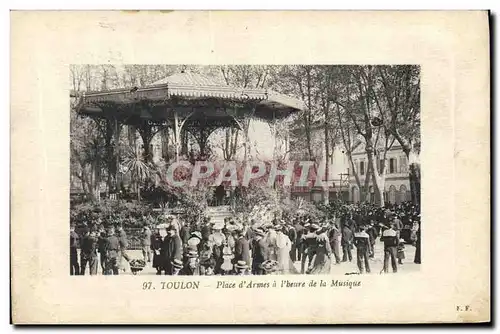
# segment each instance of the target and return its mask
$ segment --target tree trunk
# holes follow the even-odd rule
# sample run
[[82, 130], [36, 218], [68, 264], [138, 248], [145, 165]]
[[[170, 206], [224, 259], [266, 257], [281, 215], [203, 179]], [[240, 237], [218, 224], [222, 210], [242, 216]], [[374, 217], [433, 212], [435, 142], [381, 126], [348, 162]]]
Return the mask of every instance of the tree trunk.
[[141, 201], [141, 197], [140, 184], [141, 183], [137, 182], [137, 197], [139, 204]]
[[[325, 180], [326, 186], [324, 186], [324, 192], [323, 199], [325, 204], [329, 203], [329, 159], [330, 154], [328, 125], [326, 121], [325, 121], [325, 127], [324, 131], [325, 137], [325, 156], [326, 154], [325, 161]], [[325, 112], [325, 119], [326, 117], [327, 116]]]
[[372, 171], [372, 167], [371, 164], [367, 164], [366, 169], [367, 167], [366, 171], [364, 185], [362, 194], [361, 199], [362, 202], [366, 202], [368, 198], [369, 191], [369, 187], [370, 179]]
[[417, 205], [420, 205], [420, 164], [416, 163], [413, 163], [409, 165], [409, 179], [410, 183], [411, 199], [412, 202]]
[[367, 139], [366, 147], [366, 151], [368, 160], [368, 164], [371, 166], [372, 176], [372, 182], [374, 187], [375, 197], [375, 204], [381, 207], [385, 206], [384, 199], [384, 195], [383, 197], [384, 192], [383, 183], [381, 178], [377, 170], [373, 152], [373, 147], [371, 139]]
[[352, 170], [352, 174], [354, 177], [359, 190], [360, 188], [361, 190], [361, 182], [359, 178], [359, 176], [357, 172], [356, 167], [352, 158], [352, 155], [350, 151], [346, 151], [347, 153], [348, 158], [351, 165]]
[[168, 144], [169, 136], [168, 127], [164, 127], [161, 131], [161, 135], [162, 151], [162, 155], [163, 159], [167, 162], [171, 159], [170, 158], [168, 150], [169, 148]]

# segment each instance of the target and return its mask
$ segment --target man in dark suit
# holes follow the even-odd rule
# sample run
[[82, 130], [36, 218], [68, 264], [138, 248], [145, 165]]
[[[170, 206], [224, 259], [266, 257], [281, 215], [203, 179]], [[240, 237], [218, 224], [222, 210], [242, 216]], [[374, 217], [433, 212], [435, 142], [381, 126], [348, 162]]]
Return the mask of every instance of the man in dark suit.
[[184, 250], [185, 251], [187, 251], [187, 245], [188, 247], [187, 241], [189, 240], [191, 231], [190, 226], [186, 224], [188, 223], [183, 223], [181, 228], [180, 231], [180, 237], [183, 244]]
[[165, 238], [163, 242], [163, 246], [162, 248], [165, 262], [165, 271], [167, 275], [173, 275], [172, 264], [175, 260], [182, 260], [182, 242], [174, 226], [170, 226], [168, 230], [168, 234]]
[[75, 232], [75, 226], [71, 224], [70, 229], [70, 275], [79, 275], [80, 271], [79, 268], [77, 251], [79, 235]]
[[248, 267], [249, 263], [250, 265], [250, 249], [249, 242], [246, 238], [244, 234], [243, 229], [238, 229], [237, 232], [237, 238], [235, 242], [235, 247], [233, 263], [236, 264], [240, 261], [244, 261]]
[[105, 252], [106, 263], [105, 268], [106, 268], [105, 275], [119, 275], [118, 265], [120, 254], [120, 242], [119, 238], [115, 235], [113, 227], [108, 230], [108, 236], [106, 241]]
[[335, 258], [336, 264], [340, 264], [340, 245], [341, 233], [338, 227], [335, 222], [335, 218], [331, 223], [331, 225], [329, 233], [329, 239], [333, 253]]
[[291, 261], [294, 262], [296, 261], [296, 252], [297, 254], [296, 245], [297, 233], [295, 228], [291, 223], [285, 225], [286, 227], [287, 234], [291, 242], [290, 257]]
[[263, 269], [261, 268], [261, 264], [268, 260], [269, 256], [269, 252], [267, 243], [264, 238], [265, 234], [263, 230], [256, 230], [255, 233], [254, 243], [252, 255], [253, 259], [252, 264], [252, 275], [263, 275], [264, 273]]
[[117, 233], [118, 231], [117, 236], [119, 238], [120, 246], [120, 251], [119, 266], [122, 271], [125, 271], [125, 268], [123, 264], [123, 259], [124, 259], [128, 262], [130, 262], [130, 258], [127, 253], [128, 243], [128, 239], [126, 233], [123, 228], [124, 227], [120, 224], [116, 227]]
[[352, 260], [352, 255], [351, 251], [353, 239], [353, 235], [352, 230], [347, 226], [349, 225], [345, 224], [342, 230], [342, 238], [341, 242], [343, 253], [343, 255], [342, 262], [346, 262], [348, 258], [350, 263]]
[[106, 249], [107, 235], [104, 229], [102, 227], [101, 229], [98, 237], [97, 246], [99, 254], [99, 260], [101, 267], [103, 276], [105, 274], [106, 266], [105, 268], [106, 260]]
[[207, 242], [210, 235], [212, 233], [211, 228], [210, 221], [210, 217], [206, 217], [203, 219], [203, 223], [201, 228], [202, 240], [202, 241]]
[[80, 255], [81, 259], [81, 269], [80, 274], [85, 276], [86, 266], [88, 262], [89, 268], [90, 275], [97, 275], [98, 260], [97, 259], [97, 239], [94, 235], [94, 231], [91, 235], [89, 228], [85, 227], [84, 231], [84, 235], [82, 239], [81, 246], [81, 251]]
[[301, 261], [302, 246], [301, 244], [302, 236], [304, 232], [304, 228], [301, 224], [299, 219], [297, 217], [294, 227], [296, 236], [295, 241], [292, 246], [292, 250], [295, 250], [296, 255], [295, 259], [298, 261]]
[[398, 214], [394, 214], [393, 217], [394, 226], [394, 230], [396, 231], [398, 239], [400, 238], [400, 234], [403, 227], [403, 223], [402, 222], [399, 218], [399, 216]]
[[381, 239], [384, 243], [384, 265], [383, 270], [386, 274], [388, 272], [389, 260], [391, 263], [394, 274], [397, 272], [397, 265], [396, 256], [397, 246], [399, 241], [395, 227], [394, 220], [388, 224], [389, 228], [385, 230], [382, 234]]

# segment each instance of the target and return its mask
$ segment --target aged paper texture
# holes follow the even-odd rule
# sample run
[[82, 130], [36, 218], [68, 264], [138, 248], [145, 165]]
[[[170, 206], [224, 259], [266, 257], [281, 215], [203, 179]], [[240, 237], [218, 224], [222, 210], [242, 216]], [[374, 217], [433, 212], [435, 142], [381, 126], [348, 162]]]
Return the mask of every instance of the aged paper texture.
[[[489, 36], [488, 13], [476, 11], [446, 12], [329, 12], [163, 11], [18, 12], [11, 12], [11, 201], [12, 319], [15, 324], [81, 323], [94, 324], [115, 323], [144, 324], [260, 324], [421, 323], [484, 322], [490, 320], [490, 278], [489, 59]], [[350, 281], [360, 281], [360, 286], [350, 288], [310, 287], [310, 281], [343, 279], [347, 277], [299, 276], [286, 278], [306, 283], [303, 288], [274, 288], [271, 283], [284, 277], [266, 276], [244, 278], [258, 283], [269, 282], [270, 288], [239, 288], [241, 277], [197, 277], [199, 289], [142, 289], [146, 281], [158, 287], [161, 281], [192, 282], [189, 277], [145, 276], [68, 276], [69, 170], [69, 68], [71, 64], [417, 64], [421, 66], [421, 113], [422, 219], [425, 223], [422, 246], [422, 264], [418, 272], [401, 275], [360, 275]], [[235, 284], [236, 288], [217, 288], [218, 281]]]

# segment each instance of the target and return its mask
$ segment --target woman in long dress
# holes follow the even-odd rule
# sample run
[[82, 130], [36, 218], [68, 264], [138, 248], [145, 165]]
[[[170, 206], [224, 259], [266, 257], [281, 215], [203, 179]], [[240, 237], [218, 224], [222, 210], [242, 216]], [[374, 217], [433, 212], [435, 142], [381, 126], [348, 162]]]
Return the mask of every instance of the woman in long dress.
[[283, 231], [282, 225], [278, 225], [275, 227], [276, 231], [276, 243], [275, 241], [276, 249], [276, 255], [278, 264], [277, 269], [278, 274], [298, 274], [298, 271], [296, 270], [290, 257], [290, 252], [292, 244], [289, 238]]
[[331, 256], [332, 252], [328, 237], [324, 228], [320, 229], [322, 230], [317, 231], [316, 243], [317, 243], [316, 249], [316, 253], [313, 258], [312, 262], [312, 266], [308, 273], [313, 274], [330, 274], [331, 270]]

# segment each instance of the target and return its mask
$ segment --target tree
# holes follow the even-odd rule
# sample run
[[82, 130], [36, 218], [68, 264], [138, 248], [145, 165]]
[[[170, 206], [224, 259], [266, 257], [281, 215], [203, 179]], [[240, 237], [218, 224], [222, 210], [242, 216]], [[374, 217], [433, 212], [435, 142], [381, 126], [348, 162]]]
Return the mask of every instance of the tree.
[[296, 134], [301, 133], [305, 138], [305, 147], [307, 154], [307, 158], [312, 161], [315, 161], [317, 157], [314, 153], [313, 136], [313, 128], [318, 119], [317, 104], [318, 93], [315, 79], [316, 73], [315, 67], [311, 65], [291, 65], [282, 67], [279, 73], [281, 80], [285, 82], [281, 85], [283, 93], [296, 96], [304, 102], [306, 110], [300, 111], [295, 123], [295, 127], [301, 131], [295, 131]]
[[132, 178], [136, 182], [137, 199], [140, 203], [141, 199], [141, 186], [142, 182], [150, 178], [154, 170], [145, 158], [143, 154], [139, 150], [136, 145], [136, 147], [128, 150], [125, 157], [124, 161], [124, 165], [126, 169], [126, 173], [130, 173]]
[[404, 66], [381, 66], [377, 67], [378, 80], [379, 86], [373, 95], [375, 99], [377, 107], [384, 120], [384, 125], [390, 133], [399, 143], [408, 160], [411, 196], [414, 203], [420, 203], [420, 163], [419, 159], [420, 149], [420, 67], [415, 65], [406, 65]]
[[[371, 174], [367, 174], [367, 178], [371, 175], [375, 193], [375, 202], [381, 206], [384, 206], [383, 183], [376, 165], [375, 154], [376, 147], [375, 146], [374, 126], [372, 125], [373, 107], [373, 103], [371, 95], [373, 89], [374, 79], [374, 71], [373, 66], [346, 66], [342, 68], [342, 88], [336, 91], [333, 97], [334, 102], [342, 108], [350, 119], [357, 133], [363, 139], [368, 162], [368, 170]], [[368, 181], [364, 182], [367, 186]]]

